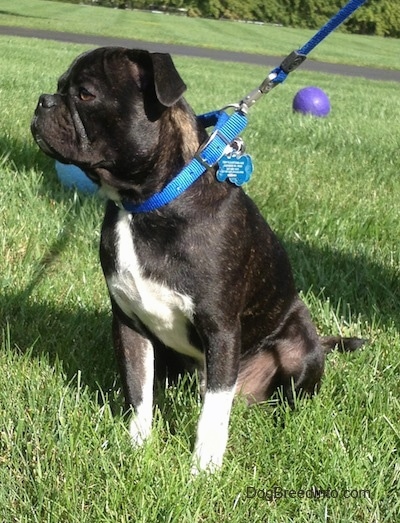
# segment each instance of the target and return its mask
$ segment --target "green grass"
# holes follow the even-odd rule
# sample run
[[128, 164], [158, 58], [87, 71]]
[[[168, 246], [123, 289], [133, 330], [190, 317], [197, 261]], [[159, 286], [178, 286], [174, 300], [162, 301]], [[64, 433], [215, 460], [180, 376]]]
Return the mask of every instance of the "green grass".
[[[13, 0], [2, 0], [0, 11], [0, 24], [53, 30], [131, 38], [140, 40], [170, 43], [221, 49], [235, 50], [260, 54], [269, 54], [283, 56], [303, 45], [316, 32], [308, 30], [220, 21], [153, 14], [148, 12], [130, 11], [40, 0], [24, 0], [20, 3]], [[366, 65], [380, 68], [399, 69], [400, 39], [395, 39], [364, 36], [357, 36], [336, 32], [332, 34], [311, 53], [309, 59], [357, 65]]]
[[[274, 413], [269, 404], [246, 409], [239, 401], [233, 408], [228, 448], [222, 471], [213, 477], [192, 479], [189, 474], [191, 452], [200, 403], [195, 384], [188, 381], [160, 392], [151, 442], [138, 452], [131, 449], [122, 410], [120, 386], [111, 346], [108, 297], [98, 261], [98, 244], [103, 202], [69, 192], [57, 182], [52, 161], [39, 152], [30, 135], [29, 124], [39, 93], [53, 91], [58, 76], [84, 47], [31, 40], [0, 37], [1, 60], [0, 99], [3, 114], [0, 123], [0, 240], [0, 326], [2, 334], [0, 354], [0, 521], [9, 522], [234, 522], [394, 522], [399, 512], [399, 368], [400, 324], [399, 285], [400, 189], [398, 151], [400, 141], [398, 84], [299, 72], [252, 108], [245, 139], [256, 166], [254, 177], [247, 189], [285, 244], [293, 264], [296, 280], [320, 332], [360, 335], [371, 340], [358, 354], [330, 355], [321, 392], [313, 401], [301, 402], [293, 413], [283, 405]], [[189, 86], [188, 99], [198, 112], [215, 109], [239, 98], [254, 87], [254, 78], [263, 78], [263, 68], [243, 66], [240, 78], [231, 65], [179, 57], [175, 62]], [[305, 118], [291, 112], [291, 101], [297, 89], [316, 83], [330, 93], [332, 113], [327, 119]], [[323, 489], [326, 495], [310, 498], [313, 489]], [[246, 497], [252, 486], [258, 491], [255, 498]], [[359, 497], [343, 499], [346, 489]], [[275, 487], [277, 496], [271, 500], [270, 489]]]

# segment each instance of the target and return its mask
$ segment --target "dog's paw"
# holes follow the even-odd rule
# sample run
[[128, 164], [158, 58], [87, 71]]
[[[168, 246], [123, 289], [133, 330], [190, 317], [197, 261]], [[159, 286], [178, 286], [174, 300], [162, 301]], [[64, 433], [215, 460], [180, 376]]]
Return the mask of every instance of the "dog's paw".
[[197, 441], [193, 452], [192, 461], [191, 474], [195, 476], [202, 472], [212, 474], [218, 471], [222, 466], [223, 458], [227, 442], [227, 434], [218, 434], [212, 431], [207, 437]]
[[196, 477], [200, 475], [201, 474], [205, 474], [209, 475], [214, 474], [221, 468], [222, 464], [222, 463], [217, 464], [209, 462], [206, 466], [200, 464], [197, 457], [193, 456], [192, 461], [192, 465], [190, 471], [192, 477]]
[[151, 420], [141, 419], [138, 415], [131, 420], [129, 428], [130, 437], [132, 446], [136, 448], [137, 447], [141, 447], [149, 437], [151, 433]]

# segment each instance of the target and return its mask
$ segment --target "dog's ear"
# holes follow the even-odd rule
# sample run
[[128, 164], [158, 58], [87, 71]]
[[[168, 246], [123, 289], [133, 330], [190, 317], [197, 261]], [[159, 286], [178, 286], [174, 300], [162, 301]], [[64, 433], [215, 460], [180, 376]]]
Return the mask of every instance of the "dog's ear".
[[166, 107], [170, 107], [178, 101], [186, 90], [186, 86], [175, 67], [175, 66], [170, 55], [166, 53], [151, 53], [150, 55], [153, 67], [155, 92], [160, 103]]
[[160, 103], [166, 107], [170, 107], [178, 101], [186, 90], [186, 86], [176, 69], [174, 64], [170, 55], [166, 53], [151, 53], [147, 51], [131, 49], [126, 51], [133, 68], [132, 73], [142, 92], [153, 92]]

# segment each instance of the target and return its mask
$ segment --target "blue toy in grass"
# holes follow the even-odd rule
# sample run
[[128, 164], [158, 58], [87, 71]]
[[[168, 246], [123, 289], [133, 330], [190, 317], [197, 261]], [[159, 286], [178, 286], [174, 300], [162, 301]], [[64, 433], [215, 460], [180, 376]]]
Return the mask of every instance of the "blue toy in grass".
[[331, 108], [330, 101], [326, 93], [320, 88], [313, 86], [309, 86], [298, 91], [293, 100], [293, 111], [305, 114], [310, 114], [317, 117], [324, 117], [328, 115]]
[[98, 190], [98, 186], [88, 178], [86, 174], [82, 170], [76, 166], [71, 164], [64, 164], [56, 160], [55, 166], [58, 178], [63, 185], [69, 188], [74, 188], [79, 191], [88, 194], [93, 194]]

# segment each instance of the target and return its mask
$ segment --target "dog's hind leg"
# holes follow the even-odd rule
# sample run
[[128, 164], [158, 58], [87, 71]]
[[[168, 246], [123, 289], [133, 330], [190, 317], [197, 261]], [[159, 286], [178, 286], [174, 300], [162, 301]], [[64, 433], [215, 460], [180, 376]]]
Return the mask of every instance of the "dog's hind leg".
[[295, 395], [300, 394], [311, 396], [318, 391], [324, 370], [325, 354], [315, 328], [311, 320], [308, 310], [302, 301], [298, 300], [297, 304], [293, 309], [275, 342], [274, 351], [277, 359], [278, 367], [276, 386], [282, 389], [283, 395], [290, 405], [294, 406]]
[[248, 404], [257, 403], [264, 401], [269, 397], [276, 388], [275, 384], [278, 376], [278, 370], [279, 368], [277, 359], [273, 351], [262, 350], [254, 354], [248, 355], [242, 359], [240, 367], [236, 390], [237, 394], [246, 397]]
[[277, 344], [276, 350], [278, 362], [278, 370], [276, 384], [276, 389], [281, 389], [284, 399], [293, 407], [295, 403], [295, 397], [300, 394], [309, 397], [313, 396], [319, 390], [321, 380], [324, 370], [325, 355], [318, 339], [302, 339], [301, 336], [293, 339], [282, 341]]
[[261, 402], [271, 397], [275, 391], [280, 390], [283, 397], [290, 405], [294, 405], [294, 398], [297, 393], [314, 394], [318, 389], [324, 366], [323, 358], [317, 346], [314, 355], [305, 355], [303, 350], [298, 344], [291, 346], [285, 343], [277, 343], [273, 348], [269, 348], [247, 357], [241, 364], [236, 393], [245, 396], [249, 404]]
[[152, 420], [153, 396], [154, 368], [154, 353], [153, 346], [151, 342], [122, 321], [114, 313], [113, 320], [113, 332], [114, 346], [120, 369], [126, 404], [127, 409], [133, 409], [134, 413], [129, 428], [132, 443], [135, 447], [142, 445], [146, 439], [150, 436]]
[[245, 395], [249, 403], [259, 402], [268, 399], [276, 390], [280, 390], [284, 398], [293, 406], [296, 393], [311, 395], [317, 392], [324, 369], [325, 352], [313, 325], [309, 319], [308, 312], [303, 305], [294, 309], [286, 320], [285, 324], [276, 336], [266, 339], [264, 344], [254, 353], [242, 356], [237, 387], [237, 392]]

